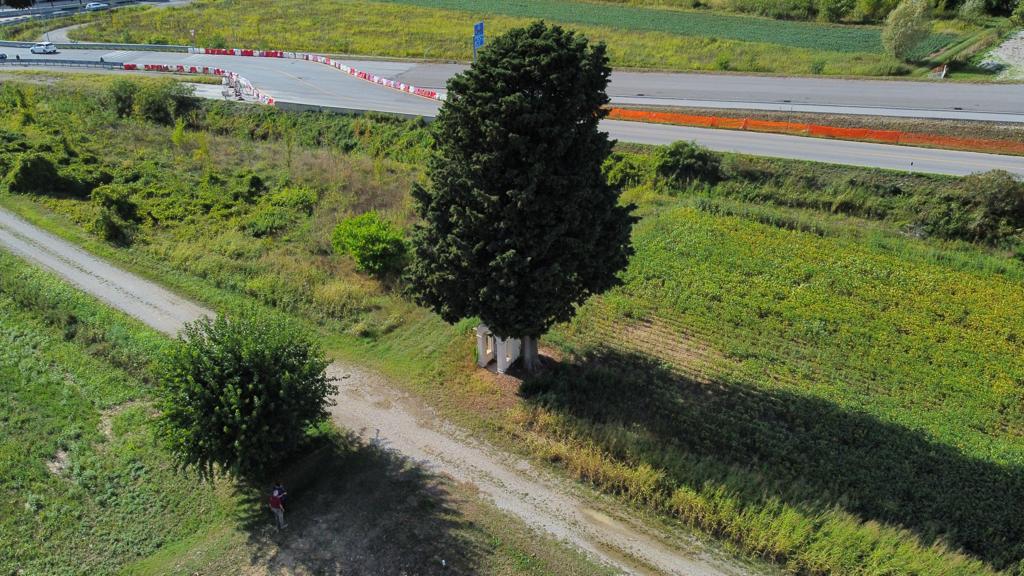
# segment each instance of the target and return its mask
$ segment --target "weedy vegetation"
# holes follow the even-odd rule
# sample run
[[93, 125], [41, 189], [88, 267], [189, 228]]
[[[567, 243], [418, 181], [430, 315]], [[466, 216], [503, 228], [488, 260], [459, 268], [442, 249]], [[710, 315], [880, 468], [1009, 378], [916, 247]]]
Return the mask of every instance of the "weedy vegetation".
[[[608, 177], [638, 209], [633, 256], [618, 288], [583, 305], [574, 321], [559, 325], [542, 340], [560, 363], [515, 387], [473, 367], [470, 321], [453, 327], [403, 299], [400, 288], [359, 271], [352, 257], [334, 252], [331, 236], [339, 222], [372, 210], [403, 229], [414, 223], [408, 192], [422, 176], [430, 129], [419, 123], [379, 117], [353, 118], [200, 102], [183, 114], [186, 138], [173, 143], [174, 125], [147, 120], [136, 108], [119, 118], [107, 82], [67, 80], [49, 87], [4, 83], [0, 162], [6, 188], [0, 202], [54, 228], [76, 223], [64, 233], [104, 255], [210, 303], [257, 301], [320, 328], [328, 349], [379, 369], [459, 422], [613, 496], [799, 574], [1022, 574], [1024, 557], [1024, 293], [1022, 184], [999, 172], [960, 179], [726, 155], [712, 158], [699, 150], [620, 146], [604, 167]], [[107, 209], [134, 223], [129, 242], [109, 242], [89, 227]], [[17, 167], [40, 156], [57, 174], [48, 187], [33, 183]], [[102, 186], [128, 187], [117, 202], [92, 198]], [[124, 198], [135, 207], [127, 212], [117, 206]]]

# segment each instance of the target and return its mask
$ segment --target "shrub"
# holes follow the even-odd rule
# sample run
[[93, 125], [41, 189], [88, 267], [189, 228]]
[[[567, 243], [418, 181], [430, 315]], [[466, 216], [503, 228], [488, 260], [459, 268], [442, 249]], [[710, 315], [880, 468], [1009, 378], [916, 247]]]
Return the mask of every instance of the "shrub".
[[255, 237], [265, 237], [273, 235], [288, 228], [293, 225], [297, 218], [297, 214], [292, 210], [275, 206], [261, 205], [242, 222], [242, 229]]
[[958, 17], [966, 22], [977, 23], [986, 16], [986, 0], [966, 0], [960, 7], [958, 11]]
[[920, 201], [916, 222], [927, 234], [943, 238], [997, 244], [1013, 237], [1020, 237], [1024, 224], [1024, 184], [1009, 173], [1002, 171], [992, 171], [965, 177], [961, 189], [938, 198], [925, 198]]
[[817, 0], [817, 7], [819, 18], [829, 22], [840, 22], [853, 11], [855, 4], [855, 0]]
[[107, 241], [120, 245], [130, 245], [137, 232], [139, 220], [137, 206], [131, 199], [133, 192], [129, 186], [121, 184], [111, 184], [97, 187], [92, 191], [92, 201], [99, 209], [96, 217], [89, 227], [90, 231]]
[[125, 79], [118, 79], [111, 83], [109, 93], [114, 110], [118, 116], [123, 118], [131, 116], [134, 109], [134, 105], [135, 97], [138, 91], [138, 86], [135, 82]]
[[608, 182], [611, 186], [621, 189], [632, 188], [650, 180], [654, 174], [652, 163], [653, 156], [613, 152], [608, 158], [602, 167]]
[[20, 194], [48, 194], [53, 192], [55, 187], [61, 180], [56, 167], [52, 159], [44, 154], [29, 152], [18, 155], [3, 180], [3, 188], [11, 193]]
[[885, 18], [896, 7], [896, 0], [855, 0], [854, 16], [858, 19], [864, 21], [879, 21]]
[[370, 211], [361, 215], [347, 218], [335, 228], [332, 237], [332, 243], [336, 252], [350, 255], [360, 270], [376, 274], [398, 271], [403, 263], [406, 250], [406, 245], [400, 230], [380, 217], [376, 211]]
[[258, 478], [272, 471], [280, 461], [300, 448], [309, 429], [328, 417], [327, 409], [337, 388], [324, 372], [328, 364], [321, 349], [298, 328], [276, 317], [251, 309], [235, 317], [204, 318], [186, 326], [181, 337], [158, 367], [158, 381], [161, 436], [184, 467], [192, 468], [209, 477], [217, 467], [236, 476]]
[[915, 47], [930, 34], [931, 28], [929, 12], [930, 6], [928, 0], [902, 0], [898, 6], [887, 17], [882, 32], [882, 42], [888, 54], [901, 59], [907, 59]]
[[298, 186], [296, 187], [286, 187], [272, 194], [268, 199], [271, 205], [298, 210], [310, 215], [319, 199], [316, 191], [306, 187]]
[[1024, 183], [1005, 171], [991, 171], [987, 173], [967, 176], [964, 188], [970, 192], [967, 200], [970, 211], [967, 230], [968, 239], [986, 242], [996, 242], [1018, 234], [1024, 226]]
[[181, 116], [195, 105], [191, 88], [172, 80], [163, 80], [152, 82], [147, 82], [140, 85], [134, 97], [135, 112], [144, 119], [157, 123], [168, 125], [173, 124], [175, 119]]
[[656, 161], [656, 173], [675, 187], [685, 187], [697, 181], [712, 183], [717, 182], [721, 176], [720, 167], [720, 159], [718, 155], [703, 147], [691, 142], [678, 141], [661, 150]]
[[[1016, 7], [1012, 13], [1011, 19], [1016, 25], [1020, 26], [1024, 26], [1024, 0], [1018, 0]], [[1022, 573], [1024, 573], [1024, 567], [1022, 567]]]
[[247, 172], [236, 174], [231, 184], [231, 195], [233, 200], [251, 203], [268, 191], [267, 185], [261, 177], [253, 173]]

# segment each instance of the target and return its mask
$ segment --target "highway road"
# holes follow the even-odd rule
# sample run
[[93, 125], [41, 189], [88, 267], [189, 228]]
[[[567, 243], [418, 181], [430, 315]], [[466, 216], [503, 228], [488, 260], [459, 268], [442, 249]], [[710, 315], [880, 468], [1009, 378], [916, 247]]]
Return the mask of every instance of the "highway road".
[[[977, 84], [899, 80], [877, 80], [683, 73], [666, 73], [615, 71], [612, 75], [608, 92], [614, 103], [624, 105], [683, 106], [714, 108], [749, 109], [995, 121], [1024, 123], [1024, 84]], [[361, 61], [359, 67], [377, 74], [427, 88], [443, 89], [448, 78], [463, 69], [465, 65], [408, 62]]]
[[[714, 150], [901, 170], [960, 175], [995, 169], [1003, 169], [1024, 176], [1024, 158], [994, 155], [780, 135], [613, 121], [606, 121], [601, 125], [614, 138], [624, 141], [652, 144], [664, 144], [679, 140], [693, 140]], [[113, 61], [130, 63], [177, 64], [219, 67], [237, 72], [279, 101], [314, 105], [432, 117], [437, 113], [439, 103], [358, 80], [328, 66], [300, 60], [238, 57], [174, 53], [122, 51], [66, 50], [54, 58]], [[412, 63], [346, 60], [349, 65], [385, 76], [406, 80], [428, 80], [430, 78], [406, 75]], [[1024, 85], [972, 86], [973, 90], [1005, 89], [1013, 93]], [[40, 58], [29, 54], [27, 49], [6, 48], [9, 57]], [[1024, 110], [1024, 92], [1016, 101], [1001, 106], [1003, 110]], [[457, 71], [453, 65], [439, 65], [432, 69], [437, 77]], [[794, 79], [766, 78], [774, 83]], [[424, 83], [428, 86], [437, 85], [437, 81]]]

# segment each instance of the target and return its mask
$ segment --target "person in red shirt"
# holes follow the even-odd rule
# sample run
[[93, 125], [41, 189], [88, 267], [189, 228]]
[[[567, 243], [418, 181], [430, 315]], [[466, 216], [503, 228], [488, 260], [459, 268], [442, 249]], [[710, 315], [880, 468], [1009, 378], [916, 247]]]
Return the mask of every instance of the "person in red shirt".
[[274, 515], [278, 529], [282, 529], [287, 527], [284, 518], [284, 509], [283, 502], [285, 494], [282, 489], [274, 489], [269, 499], [269, 505], [271, 510]]

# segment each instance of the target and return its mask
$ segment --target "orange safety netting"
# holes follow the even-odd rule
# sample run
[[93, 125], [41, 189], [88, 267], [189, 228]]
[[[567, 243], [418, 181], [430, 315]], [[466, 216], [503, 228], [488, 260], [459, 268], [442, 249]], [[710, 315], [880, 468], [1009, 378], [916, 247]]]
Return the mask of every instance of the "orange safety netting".
[[704, 127], [779, 133], [851, 140], [933, 147], [984, 152], [1024, 155], [1024, 142], [964, 138], [927, 134], [921, 134], [890, 130], [879, 130], [863, 128], [845, 128], [812, 124], [696, 115], [615, 108], [611, 108], [608, 117], [613, 119]]

